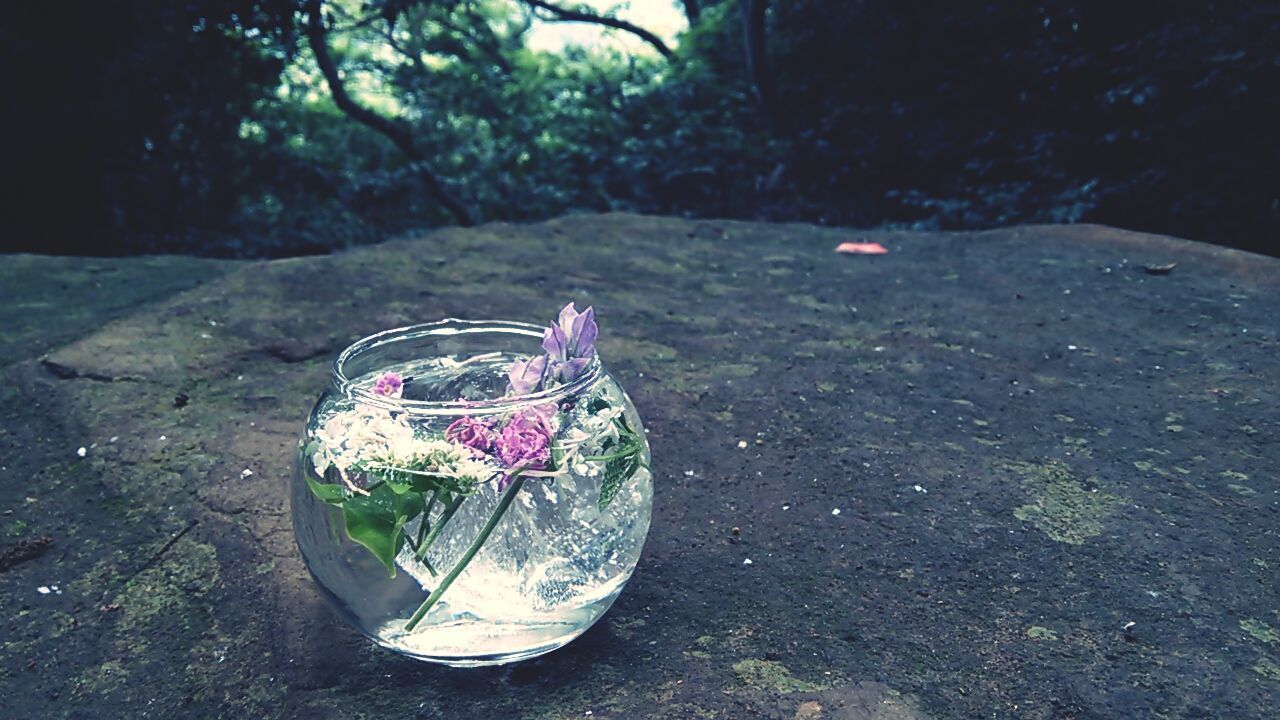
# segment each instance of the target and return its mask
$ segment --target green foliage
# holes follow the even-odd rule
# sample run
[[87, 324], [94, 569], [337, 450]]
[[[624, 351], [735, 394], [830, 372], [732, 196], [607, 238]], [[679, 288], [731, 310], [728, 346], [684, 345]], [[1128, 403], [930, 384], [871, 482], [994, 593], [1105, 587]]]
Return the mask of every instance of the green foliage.
[[[340, 509], [348, 537], [371, 551], [386, 567], [391, 577], [395, 575], [395, 557], [406, 542], [404, 526], [420, 515], [427, 515], [420, 527], [415, 553], [425, 562], [426, 552], [467, 496], [474, 492], [476, 480], [428, 470], [439, 465], [439, 458], [414, 458], [404, 464], [409, 467], [379, 467], [373, 464], [361, 468], [375, 479], [365, 494], [352, 491], [339, 484], [320, 482], [308, 471], [305, 476], [309, 489], [319, 500]], [[433, 526], [428, 515], [438, 501], [442, 503], [444, 510]]]
[[605, 443], [603, 455], [586, 457], [590, 461], [605, 462], [599, 491], [598, 508], [602, 511], [606, 509], [617, 495], [624, 483], [635, 475], [641, 467], [646, 467], [643, 455], [645, 447], [644, 439], [631, 429], [624, 416], [620, 415], [614, 422], [618, 432], [618, 440]]
[[[300, 35], [304, 17], [293, 0], [193, 0], [158, 4], [133, 0], [97, 34], [131, 38], [129, 43], [80, 42], [92, 122], [69, 110], [76, 143], [66, 153], [103, 159], [75, 192], [90, 208], [83, 221], [125, 253], [158, 250], [234, 256], [271, 256], [324, 252], [455, 221], [438, 204], [422, 171], [426, 166], [479, 220], [527, 221], [571, 212], [622, 211], [863, 225], [963, 228], [1015, 222], [1090, 220], [1227, 241], [1271, 252], [1279, 221], [1274, 183], [1256, 182], [1280, 163], [1275, 144], [1259, 143], [1280, 120], [1280, 95], [1271, 40], [1280, 29], [1280, 16], [1267, 3], [1177, 1], [1143, 8], [1076, 0], [894, 3], [773, 2], [766, 21], [768, 75], [776, 88], [776, 103], [762, 108], [748, 77], [741, 2], [703, 2], [699, 21], [676, 39], [671, 62], [649, 52], [570, 48], [554, 54], [528, 49], [529, 9], [517, 0], [331, 0], [324, 3], [329, 45], [350, 94], [362, 105], [406, 128], [425, 163], [413, 164], [392, 141], [340, 112]], [[61, 44], [61, 24], [28, 22], [0, 35], [12, 66]], [[51, 161], [33, 148], [29, 164]]]
[[605, 510], [611, 503], [618, 493], [625, 481], [631, 478], [641, 467], [640, 449], [636, 448], [629, 453], [610, 460], [606, 463], [600, 487], [598, 505], [601, 511]]
[[384, 564], [390, 576], [395, 577], [395, 558], [405, 541], [403, 529], [406, 523], [417, 517], [423, 511], [423, 499], [420, 493], [409, 491], [399, 493], [388, 483], [381, 483], [369, 489], [367, 495], [355, 494], [345, 499], [342, 504], [344, 524], [348, 535], [352, 540], [366, 547]]
[[309, 488], [315, 496], [323, 502], [336, 505], [340, 505], [345, 499], [345, 494], [341, 485], [318, 482], [313, 478], [311, 472], [306, 472], [305, 479]]

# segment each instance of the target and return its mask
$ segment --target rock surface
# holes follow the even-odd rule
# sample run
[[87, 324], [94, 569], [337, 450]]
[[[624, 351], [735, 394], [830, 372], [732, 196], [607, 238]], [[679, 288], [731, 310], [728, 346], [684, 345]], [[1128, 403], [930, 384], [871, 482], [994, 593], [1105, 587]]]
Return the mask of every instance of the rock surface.
[[[0, 691], [9, 717], [611, 718], [1267, 717], [1280, 699], [1280, 412], [1273, 395], [1280, 382], [1280, 262], [1230, 250], [1092, 226], [1015, 228], [981, 233], [889, 233], [611, 215], [443, 232], [331, 256], [246, 264], [159, 257], [117, 261], [0, 256], [0, 608]], [[604, 332], [600, 351], [631, 393], [650, 430], [658, 492], [652, 531], [637, 574], [609, 616], [568, 648], [536, 661], [500, 669], [454, 670], [421, 664], [373, 647], [335, 620], [309, 579], [292, 542], [286, 487], [296, 435], [337, 350], [377, 329], [447, 316], [544, 320], [568, 299], [596, 305]], [[888, 256], [846, 257], [831, 252], [840, 240], [883, 242]], [[1156, 276], [1140, 268], [1173, 262], [1173, 272]]]

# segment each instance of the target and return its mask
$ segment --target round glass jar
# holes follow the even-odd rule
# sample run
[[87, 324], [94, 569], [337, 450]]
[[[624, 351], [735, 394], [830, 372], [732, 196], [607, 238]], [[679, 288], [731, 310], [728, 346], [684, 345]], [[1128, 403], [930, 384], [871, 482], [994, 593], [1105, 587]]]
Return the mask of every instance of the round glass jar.
[[565, 645], [597, 621], [617, 598], [635, 568], [649, 527], [653, 493], [647, 441], [635, 408], [594, 352], [572, 380], [516, 395], [507, 379], [513, 365], [539, 355], [543, 329], [524, 323], [450, 320], [381, 332], [354, 343], [339, 355], [332, 368], [331, 384], [313, 407], [300, 442], [292, 488], [292, 514], [296, 539], [311, 574], [341, 617], [380, 645], [420, 659], [457, 666], [499, 664], [534, 657]]

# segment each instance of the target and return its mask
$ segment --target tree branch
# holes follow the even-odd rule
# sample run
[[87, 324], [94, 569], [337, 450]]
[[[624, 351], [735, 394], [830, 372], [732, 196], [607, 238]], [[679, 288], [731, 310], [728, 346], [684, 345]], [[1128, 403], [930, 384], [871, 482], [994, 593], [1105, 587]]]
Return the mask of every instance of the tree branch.
[[[484, 55], [494, 65], [506, 75], [512, 75], [513, 69], [508, 60], [503, 56], [499, 40], [496, 35], [483, 17], [474, 11], [469, 11], [468, 15], [473, 25], [469, 27], [461, 26], [446, 19], [440, 19], [436, 21], [446, 28], [471, 41]], [[483, 59], [478, 57], [473, 53], [468, 53], [471, 61], [477, 64], [482, 63]], [[482, 30], [472, 28], [484, 28]]]
[[683, 4], [685, 9], [685, 13], [688, 21], [691, 26], [697, 22], [700, 18], [701, 10], [699, 0], [683, 0]]
[[625, 31], [638, 37], [656, 49], [663, 57], [669, 61], [673, 59], [673, 52], [661, 39], [651, 32], [626, 21], [577, 9], [562, 8], [542, 0], [521, 0], [531, 7], [544, 10], [554, 15], [554, 20], [565, 22], [579, 22], [596, 24]]
[[445, 187], [439, 178], [427, 167], [426, 159], [415, 145], [408, 129], [401, 123], [382, 116], [362, 106], [351, 97], [344, 85], [336, 64], [328, 48], [322, 10], [323, 0], [308, 0], [303, 7], [308, 16], [307, 29], [308, 40], [320, 70], [325, 79], [336, 105], [348, 116], [388, 138], [415, 165], [429, 192], [462, 225], [473, 225], [474, 221], [470, 213]]

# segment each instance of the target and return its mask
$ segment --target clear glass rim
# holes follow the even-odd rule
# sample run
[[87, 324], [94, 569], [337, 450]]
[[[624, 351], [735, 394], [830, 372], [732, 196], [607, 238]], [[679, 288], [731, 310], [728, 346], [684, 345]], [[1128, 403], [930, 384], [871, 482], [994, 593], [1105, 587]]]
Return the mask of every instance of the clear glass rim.
[[441, 320], [385, 330], [365, 337], [351, 344], [338, 355], [331, 367], [331, 381], [336, 392], [358, 402], [390, 410], [397, 410], [416, 415], [479, 415], [499, 413], [530, 405], [562, 400], [593, 384], [602, 375], [602, 365], [596, 352], [585, 372], [570, 382], [533, 393], [472, 401], [463, 400], [441, 401], [408, 400], [383, 396], [358, 385], [347, 376], [346, 369], [351, 362], [369, 352], [391, 344], [435, 336], [444, 337], [468, 334], [485, 334], [500, 333], [524, 336], [541, 340], [545, 328], [528, 323], [499, 320], [467, 320], [448, 318]]

